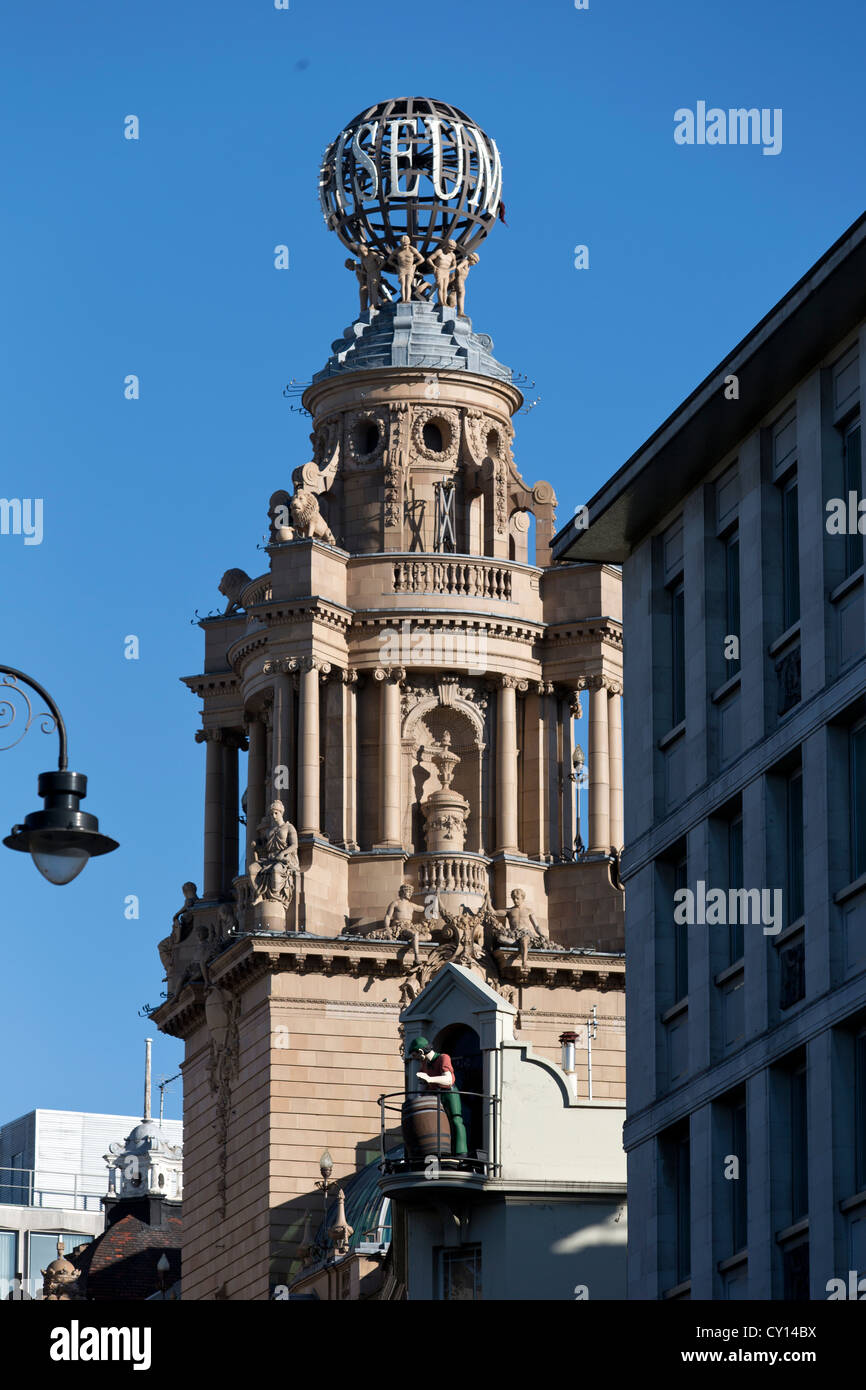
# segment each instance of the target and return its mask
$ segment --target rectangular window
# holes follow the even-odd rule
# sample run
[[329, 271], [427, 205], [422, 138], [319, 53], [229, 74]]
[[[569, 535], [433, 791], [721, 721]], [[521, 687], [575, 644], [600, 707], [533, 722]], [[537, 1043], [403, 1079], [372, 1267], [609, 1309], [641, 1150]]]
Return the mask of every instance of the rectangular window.
[[789, 925], [804, 915], [804, 848], [802, 771], [799, 769], [787, 779], [786, 812], [786, 835], [787, 919]]
[[478, 1301], [482, 1299], [481, 1266], [481, 1245], [450, 1248], [440, 1248], [435, 1252], [438, 1266], [437, 1297], [443, 1300]]
[[790, 1114], [792, 1218], [792, 1223], [806, 1216], [808, 1212], [808, 1140], [807, 1117], [807, 1077], [805, 1063], [790, 1074]]
[[857, 1192], [866, 1189], [866, 1028], [857, 1035], [855, 1042], [855, 1179]]
[[[735, 634], [739, 645], [740, 627], [740, 580], [739, 557], [739, 537], [736, 531], [725, 542], [726, 621], [725, 638]], [[740, 669], [740, 661], [738, 657], [727, 662], [726, 669], [729, 676], [736, 674]]]
[[798, 496], [796, 476], [784, 486], [782, 492], [782, 567], [783, 589], [783, 631], [800, 619], [799, 547]]
[[671, 726], [675, 727], [685, 719], [685, 666], [684, 621], [684, 589], [681, 581], [671, 589], [671, 644], [672, 692]]
[[866, 871], [866, 723], [852, 731], [850, 738], [851, 757], [850, 826], [851, 850], [851, 870], [852, 880], [857, 878]]
[[[674, 1003], [678, 1002], [688, 995], [688, 924], [674, 920]], [[674, 867], [674, 891], [687, 888], [687, 862], [684, 857]]]
[[[844, 484], [844, 497], [847, 504], [850, 492], [855, 494], [854, 508], [849, 508], [849, 515], [859, 516], [857, 508], [861, 498], [862, 486], [860, 425], [859, 421], [847, 429], [844, 438], [843, 470]], [[846, 534], [846, 576], [850, 575], [863, 564], [863, 536], [857, 531], [854, 535]]]
[[[737, 816], [728, 823], [728, 889], [743, 889], [743, 827], [742, 816]], [[744, 956], [744, 932], [742, 914], [737, 912], [737, 923], [729, 922], [729, 964], [734, 964]]]
[[17, 1238], [15, 1231], [0, 1231], [0, 1299], [5, 1301], [14, 1289], [14, 1280], [16, 1272]]
[[734, 1105], [731, 1110], [731, 1154], [738, 1158], [737, 1178], [730, 1180], [731, 1220], [731, 1253], [736, 1254], [747, 1246], [747, 1154], [746, 1109], [745, 1099]]
[[684, 1134], [675, 1141], [675, 1155], [676, 1235], [676, 1271], [677, 1283], [681, 1283], [690, 1277], [690, 1143], [688, 1134]]
[[795, 1246], [786, 1248], [783, 1252], [783, 1272], [784, 1288], [783, 1297], [785, 1301], [810, 1301], [809, 1246], [807, 1242]]

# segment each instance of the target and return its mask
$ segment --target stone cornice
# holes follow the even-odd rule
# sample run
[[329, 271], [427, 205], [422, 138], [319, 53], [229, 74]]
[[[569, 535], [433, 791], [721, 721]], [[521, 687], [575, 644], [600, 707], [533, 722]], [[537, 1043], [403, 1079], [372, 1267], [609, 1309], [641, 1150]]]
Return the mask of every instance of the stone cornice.
[[[355, 979], [368, 977], [393, 980], [397, 985], [405, 979], [404, 957], [411, 956], [411, 943], [360, 937], [331, 938], [301, 934], [277, 936], [247, 936], [236, 939], [209, 967], [211, 981], [232, 992], [240, 992], [268, 974], [286, 973], [323, 976], [346, 975]], [[620, 989], [624, 987], [625, 957], [556, 950], [531, 950], [527, 971], [519, 966], [519, 949], [506, 947], [494, 951], [502, 983], [568, 989]], [[200, 985], [188, 986], [179, 996], [162, 1004], [152, 1016], [161, 1031], [181, 1038], [204, 1022], [204, 988]], [[436, 944], [422, 942], [419, 949], [423, 962], [437, 951]], [[387, 1007], [383, 1001], [376, 1001], [376, 1007]], [[574, 1017], [574, 1010], [567, 1010], [568, 1017]], [[334, 998], [330, 1003], [348, 1002]]]

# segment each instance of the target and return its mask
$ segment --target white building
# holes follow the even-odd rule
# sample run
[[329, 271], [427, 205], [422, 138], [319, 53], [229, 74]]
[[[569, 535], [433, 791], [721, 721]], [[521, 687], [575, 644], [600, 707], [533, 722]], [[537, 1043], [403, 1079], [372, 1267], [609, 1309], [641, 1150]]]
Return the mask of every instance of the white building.
[[[466, 1161], [401, 1158], [387, 1163], [379, 1188], [392, 1202], [394, 1274], [410, 1300], [527, 1300], [616, 1299], [625, 1297], [626, 1209], [626, 1163], [622, 1144], [623, 1102], [577, 1098], [573, 1075], [534, 1053], [532, 1045], [515, 1037], [516, 1009], [470, 969], [449, 962], [400, 1015], [406, 1045], [421, 1034], [437, 1052], [460, 1053], [460, 1070], [471, 1083], [460, 1088], [470, 1150]], [[406, 1061], [406, 1093], [417, 1092], [417, 1061]], [[399, 1119], [402, 1095], [393, 1098], [385, 1121]]]
[[[866, 653], [860, 416], [866, 359], [866, 217], [860, 218], [589, 503], [589, 529], [566, 528], [553, 543], [556, 558], [623, 564], [625, 687], [635, 693], [625, 707], [627, 1034], [629, 1297], [644, 1299], [824, 1299], [829, 1279], [866, 1271]], [[838, 526], [840, 508], [854, 525]]]
[[[106, 1228], [102, 1200], [114, 1187], [106, 1160], [111, 1145], [122, 1141], [142, 1122], [140, 1117], [51, 1110], [35, 1110], [0, 1127], [0, 1300], [15, 1289], [15, 1274], [22, 1274], [24, 1288], [34, 1297], [42, 1288], [41, 1269], [56, 1257], [57, 1239], [62, 1234], [67, 1253], [77, 1245], [90, 1241]], [[182, 1144], [182, 1122], [164, 1119], [161, 1131], [170, 1145]]]

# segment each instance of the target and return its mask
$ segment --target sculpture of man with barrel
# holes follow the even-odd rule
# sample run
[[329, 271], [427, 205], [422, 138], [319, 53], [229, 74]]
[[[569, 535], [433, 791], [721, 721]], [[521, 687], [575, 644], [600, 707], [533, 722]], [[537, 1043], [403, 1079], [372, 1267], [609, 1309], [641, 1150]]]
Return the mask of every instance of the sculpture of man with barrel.
[[409, 1058], [424, 1059], [428, 1065], [427, 1071], [417, 1073], [417, 1079], [425, 1085], [429, 1092], [440, 1091], [443, 1109], [448, 1117], [452, 1143], [452, 1151], [457, 1157], [466, 1156], [468, 1152], [466, 1131], [463, 1119], [461, 1099], [455, 1085], [455, 1075], [449, 1054], [435, 1052], [426, 1038], [418, 1037], [412, 1041], [408, 1053]]

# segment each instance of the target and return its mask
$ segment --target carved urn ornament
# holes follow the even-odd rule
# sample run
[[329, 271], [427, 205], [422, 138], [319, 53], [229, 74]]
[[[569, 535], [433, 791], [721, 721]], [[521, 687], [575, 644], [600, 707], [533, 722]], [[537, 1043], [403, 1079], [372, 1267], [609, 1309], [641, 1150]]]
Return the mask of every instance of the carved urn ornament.
[[422, 803], [421, 809], [425, 819], [425, 840], [429, 852], [446, 851], [463, 851], [465, 842], [466, 828], [470, 810], [469, 802], [451, 786], [456, 767], [462, 760], [450, 750], [451, 736], [447, 731], [442, 734], [441, 743], [431, 751], [431, 760], [436, 768], [441, 787]]

